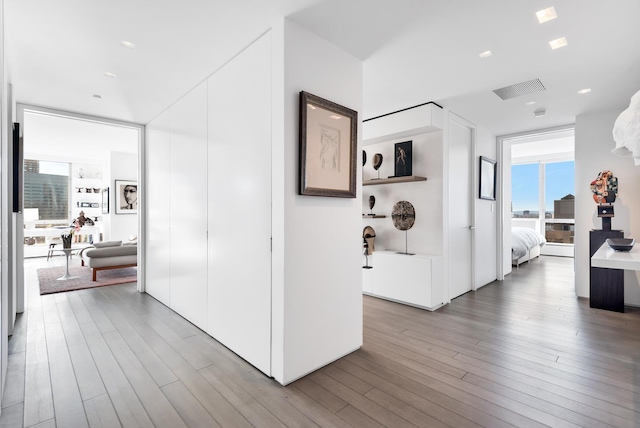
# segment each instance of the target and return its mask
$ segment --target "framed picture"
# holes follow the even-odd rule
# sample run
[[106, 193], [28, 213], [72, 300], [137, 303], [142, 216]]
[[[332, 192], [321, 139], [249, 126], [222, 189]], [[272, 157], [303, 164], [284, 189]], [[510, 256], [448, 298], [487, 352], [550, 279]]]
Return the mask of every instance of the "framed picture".
[[479, 196], [480, 199], [492, 200], [496, 200], [495, 196], [496, 190], [496, 161], [482, 156], [480, 157]]
[[138, 186], [136, 181], [115, 180], [115, 214], [137, 214], [138, 210]]
[[109, 202], [109, 187], [102, 189], [102, 213], [105, 214], [109, 214], [109, 207], [110, 209]]
[[406, 142], [395, 143], [395, 167], [394, 172], [396, 177], [407, 176], [412, 176], [412, 141], [404, 141]]
[[327, 100], [303, 91], [300, 95], [300, 100], [299, 195], [351, 198], [356, 198], [356, 178], [357, 112]]

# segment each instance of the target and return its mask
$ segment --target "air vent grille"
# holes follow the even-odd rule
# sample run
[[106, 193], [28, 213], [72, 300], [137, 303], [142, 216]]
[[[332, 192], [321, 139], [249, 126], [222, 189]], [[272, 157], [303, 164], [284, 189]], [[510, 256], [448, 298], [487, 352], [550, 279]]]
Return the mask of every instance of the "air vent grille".
[[503, 100], [509, 99], [537, 92], [545, 91], [545, 88], [539, 79], [530, 80], [505, 87], [498, 89], [492, 91], [497, 95]]

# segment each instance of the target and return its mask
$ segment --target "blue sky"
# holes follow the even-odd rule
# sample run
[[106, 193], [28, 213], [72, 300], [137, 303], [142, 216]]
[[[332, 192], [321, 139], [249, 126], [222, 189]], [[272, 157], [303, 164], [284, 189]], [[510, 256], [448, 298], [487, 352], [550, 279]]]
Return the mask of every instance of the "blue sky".
[[[526, 210], [538, 211], [538, 170], [539, 166], [536, 162], [535, 164], [512, 165], [512, 196], [513, 212]], [[560, 199], [568, 194], [575, 194], [574, 171], [574, 161], [550, 163], [545, 165], [546, 186], [545, 195], [545, 211], [553, 211], [554, 200]]]

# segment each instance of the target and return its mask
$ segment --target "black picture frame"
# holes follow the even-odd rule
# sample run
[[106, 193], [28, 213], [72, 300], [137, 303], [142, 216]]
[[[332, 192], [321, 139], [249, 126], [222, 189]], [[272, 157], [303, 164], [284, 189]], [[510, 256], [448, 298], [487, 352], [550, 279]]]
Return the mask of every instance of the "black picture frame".
[[395, 143], [394, 148], [394, 160], [395, 166], [394, 171], [395, 177], [412, 176], [412, 141], [406, 141], [404, 142]]
[[358, 112], [309, 93], [302, 91], [299, 97], [299, 195], [350, 198], [356, 198], [357, 140], [357, 134]]
[[15, 213], [23, 213], [23, 191], [24, 169], [24, 163], [23, 140], [20, 134], [20, 123], [13, 123], [12, 142], [12, 211]]
[[479, 199], [496, 201], [496, 161], [480, 155], [479, 164]]
[[105, 214], [109, 214], [110, 210], [109, 200], [110, 202], [109, 193], [109, 187], [102, 189], [102, 213]]

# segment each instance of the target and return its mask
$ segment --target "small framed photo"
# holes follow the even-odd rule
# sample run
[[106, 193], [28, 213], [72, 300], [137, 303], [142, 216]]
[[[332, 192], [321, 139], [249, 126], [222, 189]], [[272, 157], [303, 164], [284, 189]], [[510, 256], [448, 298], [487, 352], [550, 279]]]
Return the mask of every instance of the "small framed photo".
[[479, 198], [487, 200], [496, 200], [495, 193], [496, 195], [496, 161], [482, 156], [480, 158], [479, 192]]
[[137, 181], [115, 180], [115, 214], [138, 214], [138, 186]]
[[345, 107], [303, 91], [300, 95], [299, 132], [300, 132], [299, 195], [351, 198], [356, 198], [356, 182], [357, 112]]
[[394, 172], [396, 177], [408, 176], [412, 176], [412, 141], [406, 141], [405, 142], [395, 143], [395, 158], [394, 160], [395, 164]]
[[109, 214], [109, 210], [110, 206], [109, 201], [109, 187], [102, 189], [102, 213], [105, 214]]

